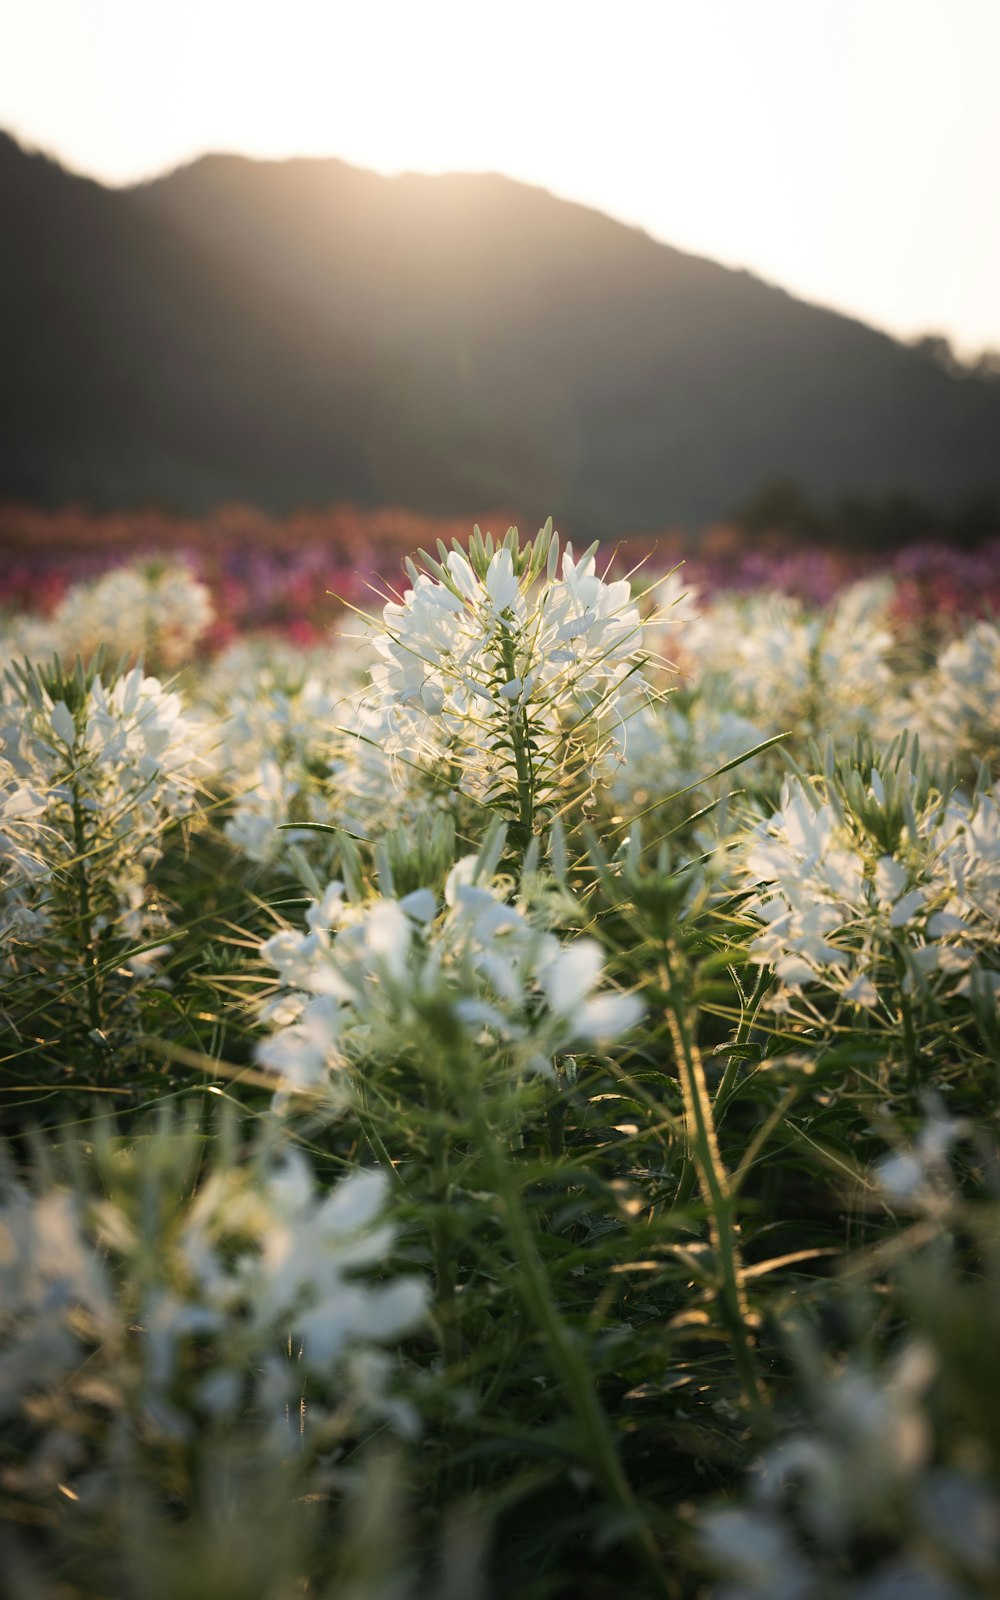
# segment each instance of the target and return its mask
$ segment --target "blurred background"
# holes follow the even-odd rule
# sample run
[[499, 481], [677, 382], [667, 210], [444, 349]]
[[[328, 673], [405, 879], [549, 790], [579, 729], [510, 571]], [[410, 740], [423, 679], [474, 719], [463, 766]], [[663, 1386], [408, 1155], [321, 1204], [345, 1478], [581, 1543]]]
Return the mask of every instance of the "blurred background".
[[576, 4], [289, 0], [281, 7], [244, 0], [5, 0], [0, 20], [0, 548], [5, 553], [0, 606], [53, 607], [67, 584], [133, 554], [182, 553], [213, 585], [222, 630], [276, 623], [306, 635], [322, 626], [328, 588], [350, 599], [418, 543], [515, 521], [530, 532], [551, 513], [564, 535], [687, 560], [702, 587], [773, 582], [817, 597], [847, 574], [886, 564], [934, 606], [996, 604], [1000, 516], [1000, 96], [1000, 9], [990, 0], [783, 0]]

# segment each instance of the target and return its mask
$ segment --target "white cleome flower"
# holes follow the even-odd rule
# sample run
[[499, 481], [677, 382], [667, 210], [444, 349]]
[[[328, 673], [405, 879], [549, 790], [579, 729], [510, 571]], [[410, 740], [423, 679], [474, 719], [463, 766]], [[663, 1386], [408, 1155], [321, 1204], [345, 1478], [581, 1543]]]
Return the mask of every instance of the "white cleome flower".
[[202, 690], [203, 699], [221, 721], [217, 765], [233, 803], [223, 828], [228, 839], [252, 860], [262, 864], [287, 863], [290, 848], [303, 852], [315, 871], [322, 873], [329, 867], [334, 847], [329, 836], [316, 829], [339, 827], [366, 839], [416, 818], [427, 808], [427, 780], [418, 764], [387, 748], [387, 716], [359, 702], [357, 693], [336, 688], [347, 676], [343, 649], [300, 651], [282, 642], [261, 640], [228, 650], [208, 676]]
[[372, 642], [381, 659], [372, 669], [372, 704], [387, 720], [386, 746], [409, 753], [428, 739], [437, 751], [447, 744], [456, 754], [466, 787], [477, 796], [487, 795], [510, 768], [512, 739], [530, 752], [531, 780], [538, 797], [556, 783], [568, 740], [605, 737], [620, 717], [621, 691], [643, 666], [641, 620], [627, 581], [608, 583], [597, 574], [593, 550], [577, 560], [568, 545], [558, 562], [559, 542], [546, 528], [535, 542], [522, 548], [513, 529], [499, 548], [476, 532], [468, 555], [456, 548], [431, 565], [434, 576], [411, 567], [412, 587], [384, 608], [382, 632]]
[[911, 695], [899, 713], [899, 723], [916, 731], [928, 756], [942, 762], [954, 761], [973, 778], [978, 764], [983, 761], [995, 771], [1000, 763], [1000, 624], [981, 620], [944, 649], [934, 669], [914, 685]]
[[209, 590], [187, 568], [177, 563], [149, 561], [115, 568], [98, 579], [71, 586], [50, 620], [57, 648], [67, 660], [79, 655], [88, 660], [102, 645], [110, 659], [142, 657], [147, 666], [168, 672], [187, 664], [215, 617]]
[[334, 881], [307, 913], [308, 933], [284, 929], [261, 946], [262, 959], [277, 972], [280, 988], [263, 1013], [275, 1030], [258, 1048], [258, 1061], [281, 1077], [285, 1088], [347, 1087], [344, 1070], [368, 1051], [403, 1050], [426, 1035], [426, 1020], [447, 1011], [470, 1040], [509, 1048], [528, 1070], [549, 1070], [553, 1055], [572, 1046], [612, 1041], [633, 1026], [644, 1009], [636, 996], [600, 989], [603, 962], [597, 943], [584, 939], [563, 947], [554, 936], [537, 929], [491, 885], [477, 881], [478, 857], [460, 860], [449, 874], [443, 907], [429, 890], [420, 889], [400, 899], [381, 898], [353, 905], [344, 898], [342, 884]]
[[193, 816], [199, 807], [202, 782], [210, 766], [211, 735], [174, 694], [136, 668], [109, 684], [81, 672], [65, 677], [27, 668], [11, 672], [0, 689], [0, 906], [5, 952], [9, 958], [18, 942], [36, 942], [40, 932], [51, 925], [53, 908], [74, 881], [74, 864], [85, 860], [91, 887], [93, 930], [111, 925], [129, 942], [139, 941], [163, 926], [161, 914], [151, 905], [146, 916], [148, 872], [160, 855], [167, 828]]
[[[886, 791], [876, 770], [861, 801], [871, 812], [866, 820], [851, 809], [850, 792], [790, 778], [783, 785], [780, 810], [753, 831], [742, 850], [746, 879], [758, 886], [750, 908], [762, 926], [751, 942], [751, 959], [773, 968], [779, 982], [768, 997], [772, 1007], [787, 1008], [804, 989], [829, 992], [854, 1005], [874, 1009], [902, 976], [904, 991], [913, 994], [928, 988], [940, 999], [953, 995], [990, 997], [1000, 993], [1000, 956], [995, 935], [1000, 922], [1000, 792], [980, 793], [970, 800], [957, 792], [947, 800], [932, 790], [920, 811], [909, 801], [910, 821], [901, 827], [892, 853], [880, 849], [872, 837], [871, 818], [887, 812]], [[903, 797], [916, 795], [916, 781], [904, 775]]]
[[707, 701], [718, 709], [726, 706], [759, 729], [758, 739], [786, 732], [799, 740], [831, 737], [838, 746], [847, 746], [858, 733], [882, 728], [892, 711], [894, 692], [889, 660], [893, 639], [888, 618], [893, 589], [884, 579], [851, 585], [827, 609], [813, 610], [785, 594], [762, 592], [744, 596], [722, 596], [684, 628], [677, 656], [694, 687], [703, 687]]
[[[185, 1136], [175, 1128], [138, 1141], [125, 1163], [141, 1181], [112, 1173], [98, 1194], [52, 1186], [37, 1192], [9, 1184], [0, 1202], [0, 1417], [17, 1422], [21, 1477], [44, 1490], [62, 1481], [93, 1505], [121, 1493], [120, 1475], [148, 1463], [154, 1440], [173, 1443], [207, 1424], [253, 1431], [254, 1448], [299, 1452], [314, 1428], [328, 1450], [331, 1426], [355, 1426], [360, 1417], [413, 1427], [414, 1417], [392, 1394], [394, 1364], [385, 1350], [422, 1326], [429, 1289], [423, 1277], [390, 1269], [396, 1229], [386, 1217], [387, 1179], [377, 1171], [355, 1169], [329, 1190], [321, 1188], [301, 1151], [283, 1147], [234, 1161], [211, 1155], [207, 1173], [192, 1191], [177, 1165]], [[363, 1390], [354, 1386], [357, 1362], [366, 1364]], [[311, 1391], [308, 1411], [300, 1406], [305, 1374]]]

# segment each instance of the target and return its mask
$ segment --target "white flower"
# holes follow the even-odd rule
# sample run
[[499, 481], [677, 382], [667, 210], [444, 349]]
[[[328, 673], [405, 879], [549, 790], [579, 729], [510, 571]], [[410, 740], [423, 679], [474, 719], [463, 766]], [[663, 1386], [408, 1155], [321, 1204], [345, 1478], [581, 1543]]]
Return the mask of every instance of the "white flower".
[[[461, 771], [463, 786], [479, 798], [513, 784], [511, 742], [531, 746], [534, 800], [540, 804], [555, 783], [568, 740], [588, 738], [597, 745], [617, 722], [620, 693], [641, 667], [642, 624], [627, 582], [607, 583], [597, 575], [592, 551], [577, 561], [568, 545], [562, 555], [561, 579], [554, 576], [558, 543], [545, 529], [534, 544], [520, 548], [514, 530], [497, 550], [476, 533], [469, 556], [456, 548], [433, 565], [434, 576], [411, 569], [412, 587], [384, 608], [382, 632], [373, 641], [381, 659], [372, 669], [372, 708], [395, 729], [383, 740], [387, 749], [401, 753], [449, 745]], [[541, 567], [546, 554], [553, 577], [542, 577]]]
[[343, 648], [305, 653], [284, 645], [258, 643], [236, 647], [222, 656], [203, 686], [203, 697], [222, 717], [218, 764], [234, 802], [224, 830], [231, 842], [258, 863], [288, 862], [291, 850], [301, 851], [320, 874], [332, 860], [332, 836], [317, 829], [339, 827], [365, 839], [398, 825], [411, 823], [427, 809], [426, 785], [413, 760], [387, 748], [396, 729], [385, 715], [359, 702], [357, 693], [333, 688], [348, 679], [352, 665]]
[[934, 669], [915, 685], [897, 720], [900, 725], [916, 730], [927, 755], [942, 762], [955, 760], [974, 777], [978, 762], [985, 762], [995, 770], [1000, 760], [1000, 626], [995, 621], [979, 621], [943, 651]]
[[353, 1170], [326, 1193], [300, 1149], [281, 1148], [237, 1162], [209, 1156], [209, 1170], [193, 1192], [177, 1159], [185, 1138], [175, 1130], [141, 1139], [100, 1197], [49, 1186], [38, 1194], [10, 1185], [0, 1206], [0, 1415], [17, 1423], [25, 1473], [75, 1485], [73, 1494], [95, 1507], [121, 1493], [121, 1476], [148, 1465], [159, 1441], [175, 1443], [201, 1425], [206, 1408], [220, 1426], [252, 1427], [255, 1451], [300, 1451], [304, 1441], [285, 1425], [286, 1408], [301, 1395], [303, 1368], [312, 1378], [307, 1426], [330, 1448], [331, 1427], [355, 1426], [361, 1418], [399, 1422], [412, 1435], [419, 1419], [392, 1394], [394, 1369], [382, 1350], [421, 1326], [426, 1314], [429, 1289], [423, 1277], [389, 1271], [396, 1230], [386, 1217], [387, 1181], [379, 1171]]
[[[738, 713], [716, 705], [709, 696], [698, 694], [681, 707], [674, 695], [662, 704], [641, 703], [624, 718], [614, 752], [610, 754], [607, 763], [615, 804], [630, 811], [642, 811], [672, 795], [679, 794], [686, 816], [728, 790], [734, 778], [731, 773], [714, 778], [716, 770], [752, 750], [764, 737], [758, 727]], [[737, 781], [742, 782], [745, 769], [741, 769]]]
[[884, 579], [850, 585], [826, 610], [812, 611], [787, 595], [765, 592], [719, 598], [688, 624], [677, 647], [681, 665], [717, 708], [726, 706], [759, 728], [758, 739], [787, 732], [800, 740], [831, 737], [838, 746], [846, 746], [858, 732], [881, 729], [895, 712], [889, 658], [893, 640], [887, 619], [893, 590]]
[[946, 1115], [940, 1101], [936, 1097], [927, 1096], [924, 1105], [925, 1119], [913, 1144], [897, 1150], [875, 1162], [874, 1177], [889, 1200], [907, 1202], [930, 1198], [936, 1193], [946, 1192], [950, 1182], [947, 1161], [952, 1146], [967, 1130], [965, 1122]]
[[[772, 966], [781, 983], [768, 994], [771, 1006], [787, 1007], [790, 996], [808, 986], [824, 988], [854, 1005], [877, 1008], [880, 982], [898, 982], [897, 961], [903, 961], [907, 993], [929, 983], [939, 997], [954, 994], [989, 996], [1000, 989], [996, 928], [1000, 925], [1000, 814], [997, 791], [967, 800], [957, 792], [946, 802], [933, 790], [919, 815], [915, 810], [916, 779], [900, 768], [894, 784], [908, 800], [913, 821], [902, 830], [895, 853], [877, 852], [865, 820], [851, 810], [851, 786], [822, 798], [817, 786], [789, 778], [783, 787], [780, 811], [753, 831], [742, 850], [746, 873], [759, 887], [752, 909], [763, 925], [751, 944], [751, 959]], [[865, 804], [887, 816], [890, 802], [882, 778], [873, 770]]]
[[[261, 947], [262, 959], [277, 970], [283, 987], [276, 1012], [273, 999], [264, 1014], [277, 1028], [257, 1049], [260, 1063], [287, 1080], [285, 1087], [314, 1087], [326, 1074], [333, 1083], [347, 1060], [372, 1050], [400, 1050], [425, 1039], [421, 1019], [427, 1008], [447, 1007], [473, 1040], [481, 1040], [484, 1032], [498, 1045], [519, 1049], [524, 1064], [533, 1068], [575, 1043], [613, 1040], [635, 1024], [644, 1009], [635, 996], [596, 991], [603, 977], [600, 949], [592, 940], [580, 940], [563, 948], [554, 937], [531, 926], [519, 909], [503, 900], [492, 886], [477, 881], [479, 857], [458, 861], [449, 874], [442, 911], [429, 890], [416, 890], [400, 902], [386, 897], [354, 905], [343, 900], [340, 883], [332, 885], [306, 916], [314, 931], [304, 936], [285, 929]], [[287, 997], [297, 998], [291, 1012], [280, 1009]]]
[[148, 665], [170, 671], [187, 663], [213, 621], [214, 611], [208, 589], [180, 564], [149, 562], [115, 568], [100, 578], [71, 587], [51, 618], [51, 629], [58, 649], [68, 661], [78, 654], [87, 660], [102, 645], [111, 659], [142, 656]]
[[11, 672], [0, 690], [0, 936], [12, 947], [49, 927], [57, 890], [73, 889], [81, 856], [87, 867], [91, 901], [89, 934], [76, 926], [73, 941], [77, 947], [98, 929], [114, 924], [119, 938], [138, 943], [163, 928], [162, 914], [148, 901], [147, 876], [160, 854], [166, 829], [198, 811], [202, 780], [209, 767], [207, 730], [174, 695], [136, 668], [111, 683], [77, 676], [69, 683], [41, 669]]
[[37, 662], [50, 659], [58, 651], [61, 642], [57, 635], [52, 619], [28, 613], [0, 614], [0, 674], [24, 659]]

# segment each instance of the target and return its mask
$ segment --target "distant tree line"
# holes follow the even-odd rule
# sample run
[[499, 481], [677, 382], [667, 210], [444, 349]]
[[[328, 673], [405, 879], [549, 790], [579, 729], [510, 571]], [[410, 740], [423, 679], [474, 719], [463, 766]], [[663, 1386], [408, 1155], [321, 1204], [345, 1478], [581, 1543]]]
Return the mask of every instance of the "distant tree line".
[[948, 338], [941, 334], [929, 333], [913, 341], [912, 348], [954, 376], [980, 378], [988, 380], [1000, 381], [1000, 350], [986, 348], [975, 356], [966, 358], [956, 351]]
[[901, 489], [878, 496], [845, 496], [825, 508], [812, 499], [800, 485], [789, 479], [773, 479], [735, 509], [730, 519], [753, 541], [775, 536], [797, 543], [829, 545], [849, 549], [893, 549], [916, 541], [932, 539], [969, 549], [1000, 533], [1000, 494], [990, 491], [967, 495], [949, 511]]

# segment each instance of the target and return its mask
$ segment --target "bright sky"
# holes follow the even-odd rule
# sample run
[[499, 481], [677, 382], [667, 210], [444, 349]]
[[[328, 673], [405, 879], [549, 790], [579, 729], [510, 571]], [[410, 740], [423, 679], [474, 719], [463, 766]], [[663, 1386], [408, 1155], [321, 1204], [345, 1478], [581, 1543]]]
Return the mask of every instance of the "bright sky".
[[671, 243], [752, 270], [802, 296], [843, 309], [904, 336], [943, 331], [967, 354], [1000, 341], [1000, 0], [491, 0], [164, 0], [0, 0], [0, 126], [83, 172], [117, 184], [158, 173], [211, 149], [261, 156], [332, 155], [381, 171], [495, 170], [592, 205]]

